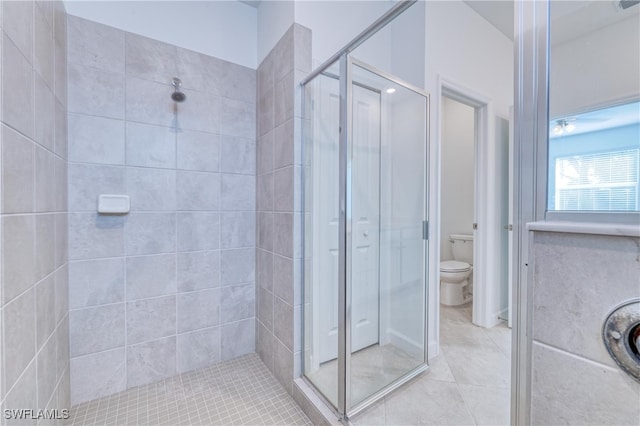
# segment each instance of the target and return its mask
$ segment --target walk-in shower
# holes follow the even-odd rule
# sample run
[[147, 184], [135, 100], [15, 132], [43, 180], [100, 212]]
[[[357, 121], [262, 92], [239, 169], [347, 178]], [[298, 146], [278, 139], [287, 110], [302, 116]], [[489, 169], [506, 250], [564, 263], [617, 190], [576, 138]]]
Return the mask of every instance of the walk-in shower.
[[425, 92], [356, 58], [355, 48], [409, 6], [412, 2], [405, 2], [392, 9], [353, 42], [303, 81], [304, 229], [304, 378], [343, 416], [351, 416], [427, 368], [426, 331], [426, 284], [428, 223], [427, 218], [427, 129], [429, 97]]

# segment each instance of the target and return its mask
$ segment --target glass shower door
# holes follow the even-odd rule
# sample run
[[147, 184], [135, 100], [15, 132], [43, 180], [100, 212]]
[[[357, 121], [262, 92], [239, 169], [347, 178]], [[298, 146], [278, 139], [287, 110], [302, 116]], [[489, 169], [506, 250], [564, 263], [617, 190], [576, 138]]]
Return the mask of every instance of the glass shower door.
[[347, 249], [350, 259], [347, 263], [347, 298], [349, 330], [347, 365], [347, 406], [356, 409], [400, 379], [426, 365], [426, 173], [426, 142], [428, 97], [423, 93], [354, 59], [351, 63], [351, 134], [347, 167]]
[[353, 415], [379, 397], [426, 369], [426, 208], [427, 120], [428, 96], [421, 91], [346, 56], [304, 84], [303, 148], [304, 170], [304, 376], [341, 415]]

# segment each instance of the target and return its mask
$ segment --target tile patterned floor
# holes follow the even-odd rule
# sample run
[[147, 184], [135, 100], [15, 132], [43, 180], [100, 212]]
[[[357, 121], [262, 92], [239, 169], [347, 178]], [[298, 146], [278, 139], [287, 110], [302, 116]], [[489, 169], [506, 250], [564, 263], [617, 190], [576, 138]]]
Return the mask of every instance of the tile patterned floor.
[[355, 425], [508, 425], [510, 401], [510, 352], [511, 330], [503, 324], [487, 329], [474, 326], [471, 322], [471, 303], [458, 307], [441, 307], [441, 354], [431, 363], [430, 370], [416, 378], [360, 414], [350, 420]]
[[67, 425], [226, 425], [311, 425], [310, 421], [260, 360], [256, 354], [251, 354], [203, 369], [175, 376], [156, 383], [141, 386], [72, 407]]

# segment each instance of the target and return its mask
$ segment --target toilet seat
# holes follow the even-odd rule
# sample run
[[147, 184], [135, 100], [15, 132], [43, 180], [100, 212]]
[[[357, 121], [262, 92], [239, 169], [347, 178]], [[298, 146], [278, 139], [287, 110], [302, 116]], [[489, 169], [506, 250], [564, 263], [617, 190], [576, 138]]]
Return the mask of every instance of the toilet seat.
[[465, 272], [471, 269], [471, 265], [465, 262], [458, 261], [454, 260], [447, 260], [449, 261], [444, 261], [440, 263], [440, 272]]

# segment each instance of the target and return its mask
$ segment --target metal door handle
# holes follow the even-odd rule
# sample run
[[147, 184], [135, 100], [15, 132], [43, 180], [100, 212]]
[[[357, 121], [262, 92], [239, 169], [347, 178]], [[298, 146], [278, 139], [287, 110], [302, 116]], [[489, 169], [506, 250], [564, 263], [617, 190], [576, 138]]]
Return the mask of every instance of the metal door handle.
[[513, 225], [511, 224], [507, 224], [509, 225], [506, 225], [502, 228], [506, 230], [511, 231], [513, 230]]
[[364, 231], [363, 233], [364, 237], [368, 237], [369, 233], [368, 231]]

